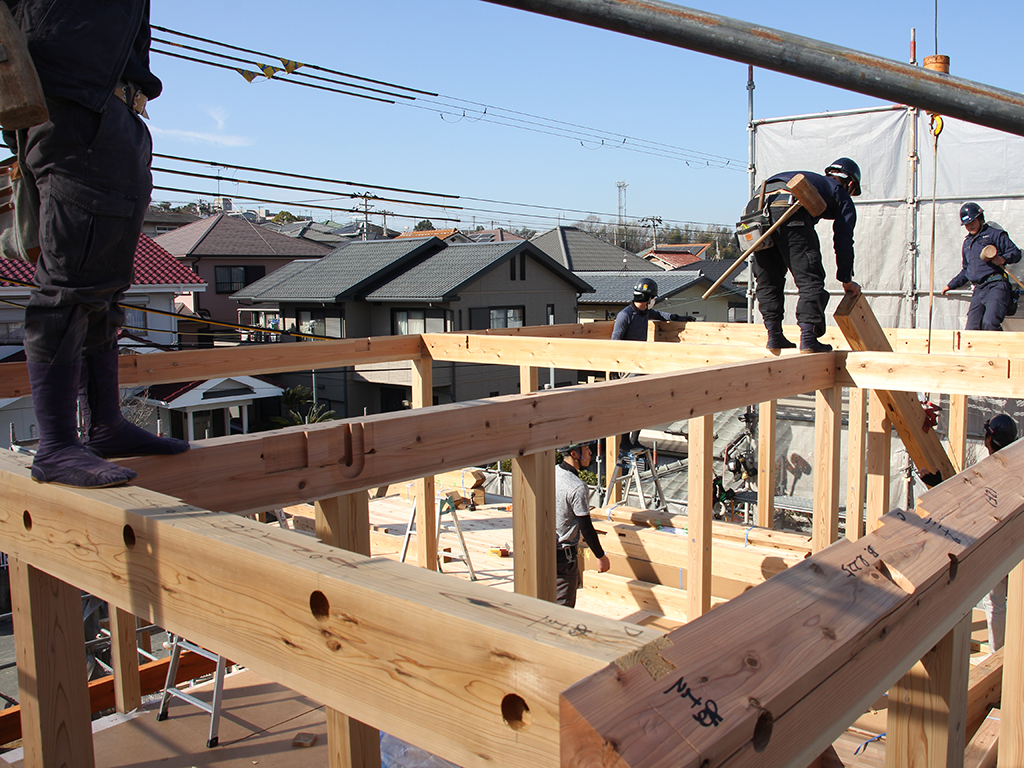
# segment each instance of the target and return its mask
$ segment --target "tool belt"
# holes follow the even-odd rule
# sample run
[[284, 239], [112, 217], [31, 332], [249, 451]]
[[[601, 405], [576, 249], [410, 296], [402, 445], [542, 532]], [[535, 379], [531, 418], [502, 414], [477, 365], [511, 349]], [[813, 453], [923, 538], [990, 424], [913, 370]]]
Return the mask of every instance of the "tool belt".
[[129, 82], [120, 81], [115, 89], [115, 95], [123, 102], [134, 112], [145, 118], [149, 118], [145, 108], [148, 100], [147, 96], [133, 84]]
[[1007, 276], [1003, 271], [998, 273], [994, 273], [987, 276], [981, 280], [972, 284], [976, 288], [998, 281], [1009, 281]]
[[557, 550], [556, 559], [556, 563], [571, 564], [577, 560], [577, 548], [574, 544], [567, 546], [559, 546]]
[[[787, 208], [796, 200], [784, 181], [774, 181], [763, 186], [762, 191], [750, 200], [736, 225], [735, 236], [738, 248], [743, 252], [761, 237], [761, 234], [772, 225], [772, 208]], [[772, 238], [767, 238], [756, 250], [761, 250], [773, 246]]]

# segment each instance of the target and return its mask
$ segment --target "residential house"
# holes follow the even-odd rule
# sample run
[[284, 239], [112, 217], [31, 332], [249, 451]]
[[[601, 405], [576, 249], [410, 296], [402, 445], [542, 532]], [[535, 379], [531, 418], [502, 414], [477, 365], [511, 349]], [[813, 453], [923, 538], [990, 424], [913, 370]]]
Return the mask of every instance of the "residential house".
[[478, 230], [468, 233], [468, 237], [475, 242], [500, 242], [524, 240], [521, 236], [508, 231], [501, 228], [488, 230]]
[[643, 273], [650, 273], [652, 264], [630, 252], [602, 240], [574, 226], [558, 226], [531, 239], [531, 243], [567, 269], [577, 273], [599, 271], [623, 271]]
[[395, 239], [412, 239], [426, 237], [435, 237], [449, 243], [467, 243], [472, 242], [471, 238], [456, 228], [410, 231], [399, 234]]
[[[280, 312], [284, 326], [334, 339], [432, 332], [480, 330], [552, 323], [569, 323], [577, 321], [577, 295], [592, 290], [586, 281], [558, 264], [528, 241], [485, 243], [449, 243], [435, 236], [373, 241], [354, 241], [317, 260], [291, 264], [287, 273], [269, 275], [235, 294], [234, 300], [253, 309], [268, 305]], [[316, 371], [315, 382], [318, 400], [341, 415], [383, 412], [401, 408], [411, 400], [411, 375], [408, 362], [359, 366], [354, 370]], [[434, 402], [450, 402], [519, 392], [519, 376], [517, 368], [450, 364], [434, 369]], [[575, 383], [573, 372], [562, 372], [556, 384]], [[311, 384], [311, 376], [294, 383]]]
[[220, 322], [237, 323], [237, 305], [231, 299], [232, 294], [297, 259], [319, 258], [330, 251], [331, 246], [280, 234], [255, 225], [245, 219], [220, 213], [197, 221], [156, 238], [157, 243], [196, 272], [213, 290], [195, 298], [195, 303], [189, 308], [198, 315]]
[[158, 208], [150, 207], [147, 211], [143, 224], [142, 233], [150, 237], [155, 237], [199, 220], [200, 216], [190, 213], [165, 211]]
[[650, 271], [646, 274], [614, 272], [586, 272], [585, 279], [594, 287], [594, 292], [582, 295], [579, 300], [579, 313], [581, 321], [594, 320], [612, 320], [632, 299], [633, 287], [642, 276], [652, 279], [658, 284], [659, 294], [655, 309], [663, 312], [692, 316], [701, 321], [724, 322], [741, 319], [738, 315], [741, 309], [745, 316], [746, 304], [744, 290], [728, 279], [707, 301], [701, 297], [713, 283], [717, 276], [711, 276], [699, 269], [666, 271]]
[[[176, 297], [206, 291], [206, 285], [194, 272], [174, 258], [147, 236], [141, 235], [136, 249], [133, 280], [124, 300], [126, 318], [120, 341], [121, 347], [142, 350], [171, 346], [177, 343], [177, 316], [175, 302]], [[20, 283], [32, 283], [35, 267], [24, 261], [0, 259], [0, 346], [0, 360], [24, 360], [22, 345], [24, 338], [24, 308], [31, 290]], [[19, 440], [35, 439], [37, 432], [30, 397], [0, 400], [0, 446], [7, 446], [12, 423]]]
[[[277, 414], [278, 399], [284, 390], [261, 377], [234, 376], [230, 377], [150, 386], [141, 399], [143, 404], [156, 411], [156, 416], [168, 435], [189, 441], [206, 438], [248, 433], [255, 420], [268, 422], [270, 417]], [[267, 411], [260, 407], [273, 403]]]

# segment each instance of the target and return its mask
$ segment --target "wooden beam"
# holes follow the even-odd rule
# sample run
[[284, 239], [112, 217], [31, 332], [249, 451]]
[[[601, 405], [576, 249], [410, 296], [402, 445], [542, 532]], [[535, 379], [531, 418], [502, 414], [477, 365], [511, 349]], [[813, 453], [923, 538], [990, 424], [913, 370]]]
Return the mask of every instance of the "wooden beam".
[[992, 397], [1024, 397], [1024, 386], [1019, 375], [1014, 375], [1021, 365], [1021, 360], [1002, 357], [983, 358], [978, 356], [893, 354], [892, 350], [837, 352], [837, 383], [847, 386], [909, 392], [921, 391], [966, 394], [984, 392]]
[[551, 450], [512, 458], [514, 586], [517, 593], [551, 602], [556, 600], [555, 513], [555, 451]]
[[111, 606], [109, 611], [111, 640], [111, 656], [113, 675], [115, 682], [115, 706], [117, 711], [121, 713], [131, 712], [141, 706], [141, 682], [139, 674], [139, 658], [137, 636], [137, 620], [135, 616], [119, 608]]
[[1000, 705], [1002, 685], [1003, 649], [1001, 648], [979, 663], [971, 666], [968, 695], [968, 707], [966, 719], [966, 737], [971, 739], [983, 722], [990, 708]]
[[[1004, 657], [1002, 685], [1000, 735], [998, 753], [998, 763], [1003, 766], [1024, 765], [1024, 563], [1019, 563], [1009, 572], [1006, 626], [1006, 640], [1003, 649]], [[998, 456], [1008, 449], [1003, 449], [991, 457]]]
[[889, 694], [886, 745], [886, 768], [897, 768], [918, 765], [934, 768], [957, 768], [963, 764], [966, 742], [965, 733], [972, 615], [969, 613], [892, 688]]
[[[641, 610], [683, 622], [687, 621], [689, 608], [688, 595], [686, 590], [643, 581], [622, 576], [610, 572], [602, 573], [588, 571], [583, 587], [589, 593], [598, 595], [604, 601], [626, 606], [633, 610]], [[725, 599], [713, 598], [712, 605], [724, 603]]]
[[[927, 386], [918, 378], [917, 383], [911, 391], [899, 391], [874, 389], [885, 406], [888, 416], [926, 484], [935, 485], [939, 479], [948, 479], [956, 473], [934, 429], [925, 429], [925, 412], [914, 393], [918, 387], [933, 391], [950, 391], [942, 388]], [[863, 294], [855, 296], [847, 294], [833, 315], [853, 350], [891, 352], [892, 348]], [[898, 367], [904, 371], [910, 366], [902, 355]], [[870, 385], [864, 382], [856, 382], [857, 386], [865, 387]]]
[[[65, 766], [92, 768], [94, 759], [82, 622], [81, 591], [32, 564], [32, 560], [19, 558], [17, 548], [7, 549], [16, 650], [24, 759], [25, 765], [46, 768]], [[36, 520], [30, 509], [17, 512], [17, 519], [10, 522], [23, 527], [29, 535], [33, 529], [45, 525], [45, 520]]]
[[140, 473], [134, 484], [174, 495], [203, 508], [239, 512], [266, 509], [428, 476], [454, 468], [491, 463], [499, 459], [557, 448], [570, 440], [580, 441], [743, 406], [769, 396], [774, 399], [833, 386], [832, 355], [786, 356], [691, 371], [657, 374], [522, 395], [515, 395], [287, 428], [277, 431], [196, 441], [190, 451], [176, 456], [140, 457], [120, 461]]
[[[411, 335], [290, 343], [282, 343], [156, 353], [144, 355], [124, 355], [119, 358], [119, 382], [124, 386], [193, 381], [198, 378], [263, 374], [331, 368], [353, 365], [418, 359], [423, 352], [419, 336]], [[0, 397], [18, 397], [30, 394], [26, 363], [6, 363], [0, 365]]]
[[520, 394], [526, 394], [537, 391], [539, 387], [539, 368], [532, 366], [520, 366]]
[[849, 391], [847, 440], [847, 452], [846, 537], [855, 541], [863, 535], [865, 494], [866, 490], [866, 468], [865, 449], [867, 429], [867, 390], [852, 387]]
[[687, 571], [688, 617], [692, 620], [708, 612], [711, 606], [713, 494], [713, 470], [714, 418], [712, 414], [689, 420], [688, 459], [688, 481], [689, 487], [687, 508], [689, 523], [689, 553]]
[[999, 709], [993, 709], [966, 748], [963, 760], [963, 768], [996, 768], [997, 764], [999, 733], [1000, 729], [1001, 713]]
[[[434, 571], [438, 570], [437, 542], [438, 541], [436, 488], [433, 472], [416, 479], [416, 512], [415, 516], [417, 564], [422, 568]], [[412, 405], [415, 410], [433, 406], [433, 389], [432, 360], [427, 358], [414, 361], [412, 368]]]
[[764, 528], [774, 528], [775, 511], [774, 504], [776, 477], [776, 430], [777, 402], [775, 400], [759, 403], [758, 436], [758, 468], [757, 479], [758, 499], [756, 519], [757, 525]]
[[968, 397], [964, 394], [954, 394], [949, 397], [948, 426], [948, 439], [951, 463], [958, 472], [965, 468], [966, 450], [966, 442], [968, 423]]
[[[1024, 555], [1024, 490], [1019, 481], [1024, 452], [1024, 443], [988, 457], [970, 470], [921, 495], [917, 513], [892, 513], [878, 530], [855, 542], [844, 539], [666, 636], [671, 645], [658, 653], [663, 663], [659, 675], [611, 666], [562, 693], [562, 768], [596, 765], [636, 768], [687, 768], [706, 765], [753, 766], [800, 766], [815, 758], [887, 688], [955, 626], [991, 585], [993, 578]], [[975, 504], [979, 488], [984, 488], [994, 507]]]
[[842, 387], [834, 387], [816, 392], [815, 425], [813, 546], [813, 551], [820, 551], [839, 539], [839, 479], [842, 402]]
[[[368, 496], [365, 492], [359, 492], [317, 501], [315, 505], [315, 520], [317, 537], [322, 543], [370, 557], [371, 551]], [[381, 768], [380, 734], [378, 730], [358, 721], [331, 707], [326, 707], [329, 768]]]
[[876, 392], [870, 391], [868, 395], [868, 432], [867, 439], [865, 528], [868, 534], [877, 528], [882, 517], [890, 511], [891, 451], [892, 425], [884, 404]]
[[[264, 677], [467, 768], [501, 765], [531, 768], [556, 765], [558, 752], [558, 693], [589, 674], [634, 652], [646, 660], [662, 633], [593, 616], [582, 617], [573, 610], [380, 558], [368, 558], [321, 544], [298, 532], [276, 529], [233, 515], [207, 512], [142, 488], [76, 489], [34, 482], [17, 454], [0, 455], [0, 550], [119, 606], [248, 667]], [[26, 509], [34, 520], [30, 531], [22, 523]], [[76, 647], [82, 648], [80, 630], [75, 630]]]

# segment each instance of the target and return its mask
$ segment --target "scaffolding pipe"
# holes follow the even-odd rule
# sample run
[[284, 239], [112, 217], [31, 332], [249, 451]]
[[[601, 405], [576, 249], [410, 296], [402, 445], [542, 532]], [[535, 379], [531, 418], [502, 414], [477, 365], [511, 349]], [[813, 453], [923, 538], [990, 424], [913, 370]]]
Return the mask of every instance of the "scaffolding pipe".
[[493, 3], [563, 19], [721, 57], [953, 117], [1024, 137], [1024, 95], [889, 59], [725, 17], [656, 0], [486, 0]]

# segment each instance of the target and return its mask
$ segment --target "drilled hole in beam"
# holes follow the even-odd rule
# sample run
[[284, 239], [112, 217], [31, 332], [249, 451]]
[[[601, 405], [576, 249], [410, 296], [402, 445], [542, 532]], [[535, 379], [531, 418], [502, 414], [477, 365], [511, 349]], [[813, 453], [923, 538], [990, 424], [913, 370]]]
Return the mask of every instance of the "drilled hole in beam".
[[129, 550], [134, 549], [136, 542], [136, 537], [133, 528], [129, 525], [125, 525], [123, 528], [123, 539], [126, 546]]
[[503, 699], [501, 705], [501, 709], [503, 720], [513, 731], [523, 731], [529, 728], [532, 722], [532, 717], [530, 713], [529, 707], [523, 698], [515, 694], [507, 694]]
[[23, 524], [26, 531], [30, 531], [32, 528], [32, 523], [33, 525], [31, 514], [27, 510], [23, 512]]
[[771, 738], [773, 727], [773, 716], [769, 711], [763, 710], [760, 714], [755, 725], [752, 743], [755, 752], [760, 753], [766, 749]]
[[328, 599], [321, 591], [318, 590], [311, 593], [309, 602], [311, 611], [316, 620], [323, 621], [329, 618], [330, 612], [330, 605]]

